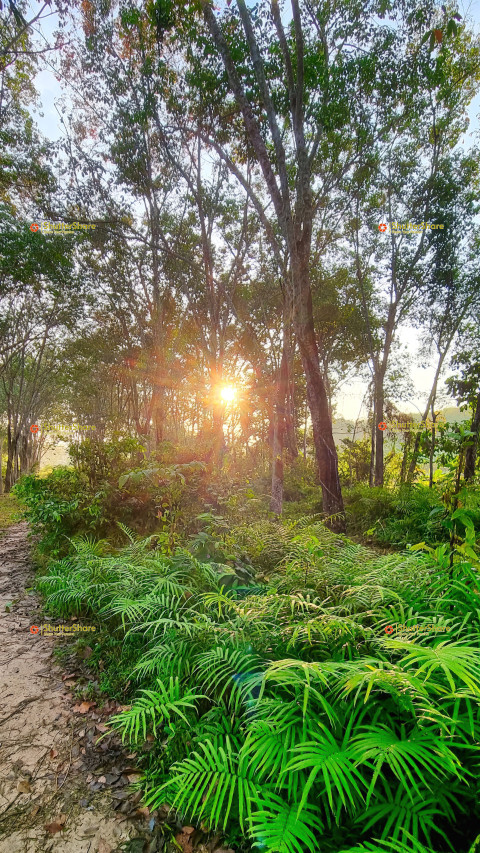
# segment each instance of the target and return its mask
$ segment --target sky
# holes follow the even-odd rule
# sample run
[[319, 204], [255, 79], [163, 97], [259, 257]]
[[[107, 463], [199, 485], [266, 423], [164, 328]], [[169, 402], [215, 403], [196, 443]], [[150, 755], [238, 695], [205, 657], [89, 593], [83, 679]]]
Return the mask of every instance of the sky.
[[[68, 97], [55, 75], [53, 68], [48, 66], [50, 54], [46, 53], [47, 67], [37, 73], [35, 83], [41, 104], [39, 109], [32, 108], [31, 113], [37, 125], [46, 138], [53, 142], [60, 139], [64, 132], [60, 121], [59, 108], [59, 101]], [[411, 398], [392, 399], [401, 411], [415, 413], [422, 412], [431, 386], [434, 373], [433, 363], [425, 367], [415, 366], [419, 361], [419, 349], [422, 342], [416, 329], [408, 326], [403, 326], [400, 337], [400, 349], [410, 360], [409, 374], [413, 385]], [[337, 390], [335, 397], [336, 416], [354, 420], [359, 416], [365, 417], [367, 413], [363, 403], [367, 387], [367, 380], [348, 377]], [[466, 150], [478, 139], [480, 110], [480, 91], [471, 103], [469, 111], [470, 126], [463, 140], [463, 144]], [[480, 0], [459, 0], [459, 11], [463, 18], [468, 20], [477, 32], [480, 31]], [[58, 25], [58, 16], [54, 13], [35, 26], [39, 41], [50, 44], [54, 42], [53, 34]], [[31, 1], [29, 7], [31, 14], [27, 15], [28, 20], [38, 12], [43, 4]], [[455, 405], [455, 401], [445, 393], [439, 399], [439, 405]]]

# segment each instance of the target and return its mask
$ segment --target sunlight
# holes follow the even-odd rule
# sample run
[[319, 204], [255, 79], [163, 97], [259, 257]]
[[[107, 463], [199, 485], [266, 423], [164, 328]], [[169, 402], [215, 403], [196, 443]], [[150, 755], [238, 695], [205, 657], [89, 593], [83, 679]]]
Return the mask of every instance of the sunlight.
[[236, 389], [232, 386], [225, 386], [221, 389], [220, 394], [221, 398], [226, 402], [232, 402], [237, 394]]

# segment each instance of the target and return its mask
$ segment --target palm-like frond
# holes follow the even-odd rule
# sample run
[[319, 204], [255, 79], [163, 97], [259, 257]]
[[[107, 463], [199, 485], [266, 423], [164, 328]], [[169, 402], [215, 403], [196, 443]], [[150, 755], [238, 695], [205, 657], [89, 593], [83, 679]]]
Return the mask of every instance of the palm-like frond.
[[145, 802], [150, 808], [154, 808], [164, 800], [167, 788], [173, 795], [172, 805], [187, 816], [192, 815], [206, 819], [212, 828], [220, 827], [225, 828], [232, 812], [235, 811], [241, 828], [245, 831], [251, 822], [252, 808], [260, 796], [269, 792], [268, 786], [258, 784], [245, 758], [239, 762], [238, 756], [227, 736], [222, 747], [207, 740], [199, 745], [201, 751], [195, 751], [188, 757], [171, 767], [172, 779], [146, 797]]
[[[354, 757], [348, 747], [338, 743], [330, 732], [326, 729], [322, 732], [317, 734], [314, 740], [304, 742], [293, 749], [293, 756], [286, 768], [285, 773], [307, 770], [309, 774], [299, 807], [299, 814], [307, 801], [309, 792], [319, 776], [322, 788], [325, 792], [332, 812], [338, 813], [339, 800], [345, 809], [350, 807], [353, 812], [360, 801], [364, 799], [361, 788], [368, 787], [365, 781], [355, 764]], [[334, 802], [334, 792], [338, 798]]]
[[318, 849], [319, 840], [316, 836], [315, 831], [320, 834], [323, 828], [319, 815], [319, 811], [315, 806], [303, 807], [300, 819], [298, 815], [298, 802], [287, 803], [278, 796], [271, 794], [259, 803], [259, 808], [252, 813], [250, 834], [255, 840], [253, 847], [259, 848], [266, 853], [302, 853], [305, 849], [312, 850]]
[[158, 678], [156, 690], [141, 690], [141, 696], [136, 699], [132, 708], [110, 718], [110, 725], [122, 732], [122, 742], [127, 738], [137, 744], [140, 733], [145, 741], [147, 734], [147, 723], [152, 725], [154, 737], [156, 733], [156, 728], [158, 724], [168, 721], [176, 715], [188, 722], [184, 712], [187, 708], [194, 710], [201, 695], [189, 690], [183, 696], [178, 678], [171, 677], [167, 686]]

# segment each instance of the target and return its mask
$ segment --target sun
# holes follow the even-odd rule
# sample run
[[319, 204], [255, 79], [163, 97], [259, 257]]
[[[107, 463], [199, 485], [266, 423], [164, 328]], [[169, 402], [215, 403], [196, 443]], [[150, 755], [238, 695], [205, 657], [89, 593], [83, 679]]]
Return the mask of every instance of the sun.
[[226, 402], [232, 402], [234, 399], [237, 393], [235, 388], [231, 386], [225, 386], [221, 389], [220, 394], [221, 398]]

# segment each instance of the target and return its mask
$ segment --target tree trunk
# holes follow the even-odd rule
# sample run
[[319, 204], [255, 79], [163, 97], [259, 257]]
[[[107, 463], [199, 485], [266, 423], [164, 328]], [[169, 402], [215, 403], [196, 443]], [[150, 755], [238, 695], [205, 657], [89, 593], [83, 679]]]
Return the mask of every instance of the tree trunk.
[[3, 483], [2, 470], [2, 462], [3, 440], [3, 436], [0, 436], [0, 495], [2, 495], [4, 491]]
[[[297, 339], [306, 379], [308, 403], [312, 420], [313, 436], [323, 500], [323, 512], [328, 515], [343, 515], [344, 509], [338, 471], [338, 460], [334, 442], [325, 384], [320, 370], [319, 357], [314, 329], [312, 299], [310, 286], [297, 295], [295, 323]], [[339, 530], [345, 530], [345, 519], [338, 518], [333, 525]]]
[[7, 460], [5, 482], [5, 492], [9, 493], [15, 481], [14, 476], [14, 465], [16, 442], [12, 434], [11, 427], [9, 423], [7, 437]]
[[480, 391], [476, 401], [476, 406], [470, 429], [475, 433], [474, 437], [471, 439], [472, 443], [466, 450], [464, 474], [464, 478], [466, 481], [472, 479], [475, 475], [475, 467], [478, 442], [478, 435], [480, 427]]
[[429, 488], [433, 488], [433, 467], [435, 447], [436, 442], [435, 439], [435, 421], [434, 404], [432, 400], [432, 405], [431, 409], [432, 415], [432, 425], [430, 445], [429, 462]]
[[375, 453], [376, 431], [378, 428], [376, 421], [375, 413], [375, 409], [373, 409], [372, 416], [371, 439], [370, 467], [369, 476], [369, 487], [372, 488], [374, 484], [375, 466]]
[[286, 394], [285, 407], [285, 421], [284, 444], [288, 454], [290, 462], [297, 458], [299, 454], [295, 426], [294, 401], [294, 370], [293, 366], [294, 350], [291, 343], [291, 326], [284, 325], [284, 336], [282, 356], [282, 366], [285, 371]]
[[287, 349], [284, 344], [282, 351], [282, 357], [277, 379], [277, 391], [274, 410], [273, 421], [272, 464], [272, 481], [270, 510], [280, 517], [282, 513], [283, 505], [283, 478], [284, 474], [283, 457], [284, 440], [286, 431], [286, 399], [288, 392], [288, 364]]
[[380, 375], [375, 378], [375, 402], [374, 406], [375, 416], [375, 421], [374, 425], [375, 433], [375, 461], [374, 482], [375, 486], [383, 486], [384, 482], [384, 431], [379, 429], [378, 424], [383, 421], [384, 415], [384, 376]]
[[400, 484], [403, 485], [406, 479], [407, 469], [408, 452], [410, 444], [408, 433], [404, 435], [403, 455], [402, 459], [400, 475]]

